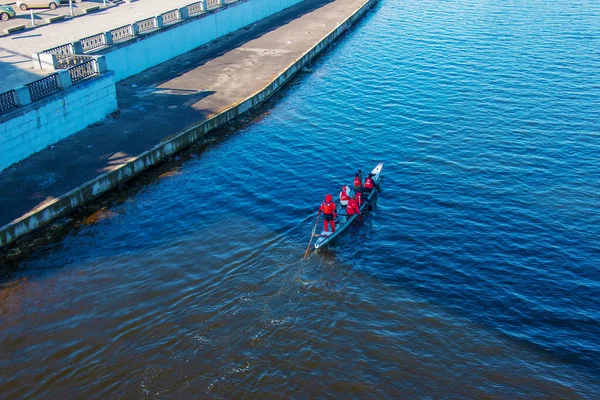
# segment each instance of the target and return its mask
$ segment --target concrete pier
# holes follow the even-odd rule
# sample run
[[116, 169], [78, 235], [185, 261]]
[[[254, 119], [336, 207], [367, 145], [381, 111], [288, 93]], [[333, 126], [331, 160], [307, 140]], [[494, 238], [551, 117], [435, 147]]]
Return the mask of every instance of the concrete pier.
[[91, 127], [43, 151], [4, 171], [0, 176], [0, 246], [4, 246], [95, 198], [194, 142], [206, 134], [265, 101], [288, 81], [306, 64], [364, 14], [377, 0], [307, 0], [276, 15], [185, 55], [121, 82], [117, 86], [119, 115]]

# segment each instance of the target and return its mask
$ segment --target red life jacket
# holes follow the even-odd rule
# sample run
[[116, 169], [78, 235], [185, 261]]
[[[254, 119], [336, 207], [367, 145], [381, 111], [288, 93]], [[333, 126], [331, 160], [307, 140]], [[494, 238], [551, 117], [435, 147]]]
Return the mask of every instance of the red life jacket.
[[360, 210], [358, 204], [352, 199], [350, 199], [346, 208], [347, 215], [349, 216], [353, 215], [357, 213], [360, 214]]
[[351, 199], [348, 195], [344, 189], [340, 194], [340, 200], [342, 201], [346, 201]]
[[321, 212], [322, 210], [324, 214], [333, 214], [336, 208], [335, 203], [333, 202], [328, 203], [324, 202], [321, 206]]
[[355, 199], [354, 199], [359, 206], [362, 205], [362, 193], [360, 192], [356, 192], [355, 195]]
[[369, 177], [368, 176], [365, 180], [364, 187], [367, 189], [372, 189], [373, 187], [373, 180]]
[[360, 177], [356, 176], [355, 175], [354, 181], [354, 185], [355, 187], [359, 187], [363, 185], [362, 184]]

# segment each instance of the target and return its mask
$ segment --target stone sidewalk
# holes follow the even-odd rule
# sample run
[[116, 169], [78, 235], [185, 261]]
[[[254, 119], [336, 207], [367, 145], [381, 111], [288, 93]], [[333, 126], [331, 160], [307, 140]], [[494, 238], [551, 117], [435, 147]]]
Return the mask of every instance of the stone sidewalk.
[[117, 84], [117, 95], [121, 114], [115, 119], [107, 119], [76, 134], [4, 171], [0, 176], [0, 227], [38, 208], [109, 170], [116, 168], [141, 153], [152, 148], [163, 140], [212, 116], [250, 97], [270, 83], [345, 20], [365, 4], [366, 0], [307, 0], [256, 24]]
[[[31, 82], [49, 74], [49, 71], [36, 70], [32, 68], [31, 54], [78, 40], [86, 37], [113, 29], [178, 8], [183, 7], [199, 0], [139, 0], [132, 3], [123, 3], [113, 7], [103, 9], [103, 11], [56, 23], [43, 26], [17, 34], [0, 37], [0, 93], [2, 93]], [[48, 13], [48, 10], [35, 10], [36, 13]], [[68, 9], [68, 4], [63, 4], [59, 9]], [[83, 8], [85, 2], [76, 5]]]

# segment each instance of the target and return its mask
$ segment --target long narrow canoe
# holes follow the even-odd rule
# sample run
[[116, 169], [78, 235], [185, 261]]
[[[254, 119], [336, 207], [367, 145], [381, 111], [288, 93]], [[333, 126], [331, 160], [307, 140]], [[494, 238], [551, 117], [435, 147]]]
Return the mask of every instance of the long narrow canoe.
[[[336, 229], [334, 233], [330, 232], [322, 231], [314, 245], [315, 249], [318, 249], [329, 244], [346, 230], [352, 223], [356, 219], [358, 214], [353, 215], [349, 219], [346, 215], [345, 207], [341, 205], [339, 199], [335, 200], [335, 201], [339, 214], [335, 221]], [[374, 175], [372, 178], [377, 184], [380, 180], [381, 173], [383, 166], [383, 162], [381, 162], [370, 172]], [[376, 189], [373, 189], [371, 193], [366, 197], [370, 201], [376, 194]], [[366, 200], [360, 207], [361, 213], [363, 212], [363, 209], [369, 204]]]

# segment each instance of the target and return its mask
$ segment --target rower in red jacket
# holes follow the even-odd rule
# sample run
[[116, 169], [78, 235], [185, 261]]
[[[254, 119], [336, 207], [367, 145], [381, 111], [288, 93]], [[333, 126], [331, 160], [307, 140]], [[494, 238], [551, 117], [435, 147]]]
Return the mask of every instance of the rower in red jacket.
[[342, 188], [339, 196], [340, 204], [345, 207], [346, 205], [347, 207], [348, 202], [351, 198], [349, 195], [350, 190], [348, 186], [344, 185]]
[[366, 179], [365, 180], [363, 188], [363, 192], [367, 194], [367, 195], [371, 193], [374, 187], [379, 191], [380, 189], [379, 185], [371, 178], [375, 175], [371, 173], [370, 172]]
[[336, 206], [331, 195], [327, 194], [324, 201], [321, 205], [319, 211], [319, 216], [323, 211], [324, 215], [324, 231], [328, 232], [328, 225], [332, 226], [331, 227], [331, 233], [335, 232], [335, 224], [334, 220], [337, 215], [337, 211]]
[[359, 192], [362, 191], [362, 181], [361, 170], [357, 170], [359, 171], [355, 174], [354, 183], [354, 190], [355, 192]]
[[346, 208], [347, 217], [350, 218], [355, 214], [361, 215], [359, 214], [361, 214], [359, 206], [355, 200], [350, 198], [348, 202], [348, 204]]
[[357, 203], [359, 207], [363, 204], [364, 199], [361, 191], [356, 191], [353, 200]]

